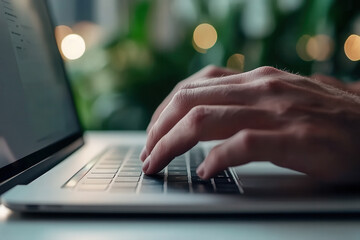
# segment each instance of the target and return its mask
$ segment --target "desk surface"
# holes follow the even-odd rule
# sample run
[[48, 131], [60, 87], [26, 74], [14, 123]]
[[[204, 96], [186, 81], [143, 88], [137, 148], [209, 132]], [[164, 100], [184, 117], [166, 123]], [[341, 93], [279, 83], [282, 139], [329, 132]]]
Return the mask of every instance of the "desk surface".
[[344, 239], [360, 239], [360, 218], [332, 216], [269, 216], [265, 217], [259, 216], [237, 216], [230, 217], [226, 216], [196, 217], [178, 217], [122, 216], [102, 216], [38, 215], [23, 215], [15, 213], [0, 205], [0, 238], [9, 240], [26, 239], [46, 240], [81, 239], [91, 240], [96, 239], [124, 239], [128, 240], [135, 239], [208, 239], [230, 239], [235, 236], [241, 239], [290, 239], [294, 240], [315, 239], [319, 240]]
[[292, 215], [274, 216], [249, 215], [245, 216], [212, 216], [208, 217], [180, 216], [164, 216], [160, 217], [150, 216], [137, 216], [71, 215], [24, 215], [12, 212], [0, 204], [0, 239], [9, 240], [25, 239], [48, 240], [66, 239], [87, 240], [100, 239], [104, 240], [111, 239], [124, 239], [128, 240], [135, 239], [182, 239], [217, 239], [230, 239], [234, 237], [242, 239], [290, 239], [295, 240], [314, 239], [318, 240], [345, 239], [360, 239], [360, 216], [318, 216], [314, 215], [296, 216]]

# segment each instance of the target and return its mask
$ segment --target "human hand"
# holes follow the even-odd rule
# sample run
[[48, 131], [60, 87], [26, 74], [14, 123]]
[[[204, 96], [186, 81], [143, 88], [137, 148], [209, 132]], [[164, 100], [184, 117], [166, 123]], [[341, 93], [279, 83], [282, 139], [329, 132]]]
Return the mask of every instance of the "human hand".
[[[277, 165], [299, 171], [321, 179], [334, 181], [343, 180], [347, 181], [360, 179], [360, 99], [358, 95], [351, 94], [341, 89], [320, 81], [285, 72], [269, 67], [262, 67], [249, 72], [208, 78], [201, 81], [197, 79], [196, 75], [181, 83], [177, 87], [162, 104], [155, 113], [148, 129], [148, 137], [146, 148], [140, 158], [144, 161], [143, 170], [146, 174], [152, 174], [161, 170], [175, 157], [187, 151], [200, 141], [226, 139], [223, 143], [213, 148], [202, 164], [198, 167], [197, 172], [200, 177], [206, 179], [231, 166], [241, 165], [253, 161], [269, 161]], [[213, 71], [217, 69], [212, 67], [205, 71]]]
[[155, 111], [149, 124], [147, 128], [147, 132], [149, 132], [153, 125], [157, 120], [159, 116], [164, 109], [169, 103], [177, 92], [182, 89], [186, 87], [187, 85], [196, 83], [197, 82], [207, 81], [207, 80], [219, 77], [229, 76], [240, 72], [225, 68], [217, 67], [209, 65], [186, 79], [178, 83], [171, 92], [158, 107]]

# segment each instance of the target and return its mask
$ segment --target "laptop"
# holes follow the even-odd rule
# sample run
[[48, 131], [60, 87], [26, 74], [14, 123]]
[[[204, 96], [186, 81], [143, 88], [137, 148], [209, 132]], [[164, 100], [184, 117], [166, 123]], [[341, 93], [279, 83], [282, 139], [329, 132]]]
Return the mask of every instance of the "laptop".
[[2, 204], [15, 211], [27, 212], [86, 213], [173, 213], [177, 214], [250, 213], [296, 213], [300, 212], [333, 213], [352, 213], [360, 211], [360, 195], [352, 188], [341, 186], [331, 186], [317, 182], [303, 174], [275, 166], [267, 162], [253, 163], [240, 167], [227, 169], [208, 181], [199, 178], [195, 171], [215, 142], [201, 143], [187, 153], [177, 157], [157, 175], [147, 176], [141, 172], [142, 163], [139, 159], [140, 150], [146, 142], [146, 132], [83, 132], [79, 123], [67, 75], [53, 35], [54, 30], [45, 1], [37, 0], [1, 0], [0, 5], [0, 164], [0, 189]]

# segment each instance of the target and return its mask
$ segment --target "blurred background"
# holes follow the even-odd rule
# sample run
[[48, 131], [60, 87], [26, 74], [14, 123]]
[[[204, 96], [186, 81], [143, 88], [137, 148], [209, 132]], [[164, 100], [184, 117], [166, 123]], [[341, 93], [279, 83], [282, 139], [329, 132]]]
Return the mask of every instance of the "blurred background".
[[359, 61], [360, 55], [360, 1], [336, 0], [135, 0], [69, 0], [65, 1], [49, 0], [56, 27], [55, 32], [56, 39], [70, 77], [77, 106], [83, 126], [88, 130], [138, 130], [145, 129], [153, 112], [161, 101], [178, 82], [209, 64], [224, 66], [242, 71], [248, 71], [263, 65], [268, 65], [303, 75], [318, 73], [334, 76], [346, 82], [356, 81], [360, 76]]

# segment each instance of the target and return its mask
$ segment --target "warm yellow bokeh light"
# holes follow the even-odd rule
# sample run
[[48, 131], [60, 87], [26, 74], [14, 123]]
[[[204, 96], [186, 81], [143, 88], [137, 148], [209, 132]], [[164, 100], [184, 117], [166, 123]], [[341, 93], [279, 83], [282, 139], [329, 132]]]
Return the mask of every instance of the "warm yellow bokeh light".
[[64, 25], [60, 25], [55, 27], [55, 37], [58, 43], [62, 43], [60, 42], [64, 39], [63, 38], [72, 33], [73, 33], [72, 29], [68, 26]]
[[[199, 52], [203, 52], [203, 50], [206, 50], [212, 47], [213, 47], [217, 40], [217, 34], [216, 30], [212, 25], [205, 23], [198, 25], [195, 29], [193, 35], [193, 44], [195, 45], [195, 49]], [[196, 49], [199, 47], [200, 51]]]
[[60, 25], [55, 27], [55, 37], [58, 48], [61, 54], [62, 54], [61, 49], [61, 43], [64, 38], [65, 37], [73, 33], [72, 29], [68, 26], [64, 25]]
[[296, 45], [296, 50], [298, 55], [301, 59], [305, 61], [309, 61], [314, 60], [307, 54], [306, 47], [308, 42], [311, 37], [310, 35], [304, 35], [300, 37]]
[[344, 50], [347, 57], [352, 61], [359, 61], [360, 59], [360, 36], [353, 34], [349, 36], [345, 42], [344, 46]]
[[333, 40], [329, 37], [325, 35], [320, 34], [310, 38], [307, 42], [306, 47], [306, 54], [314, 60], [321, 61], [325, 61], [329, 59], [333, 51]]
[[245, 71], [244, 70], [245, 56], [241, 54], [233, 54], [232, 57], [231, 55], [227, 61], [227, 68], [228, 68], [240, 71], [241, 72]]
[[64, 56], [68, 59], [70, 60], [74, 60], [79, 58], [84, 54], [86, 47], [84, 39], [79, 35], [75, 34], [71, 34], [69, 35], [68, 35], [62, 40], [61, 45], [61, 51]]

